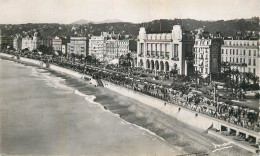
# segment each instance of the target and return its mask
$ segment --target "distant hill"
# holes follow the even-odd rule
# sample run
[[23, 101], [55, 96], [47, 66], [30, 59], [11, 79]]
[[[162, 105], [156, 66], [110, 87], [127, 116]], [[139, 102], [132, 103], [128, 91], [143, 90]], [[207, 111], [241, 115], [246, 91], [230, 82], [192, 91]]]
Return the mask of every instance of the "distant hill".
[[81, 19], [72, 23], [73, 24], [83, 24], [94, 23], [92, 21], [84, 20], [86, 19]]
[[98, 22], [94, 22], [97, 24], [106, 23], [115, 23], [124, 22], [118, 19], [109, 19], [107, 20], [102, 21]]
[[76, 21], [70, 24], [76, 24], [80, 25], [92, 23], [95, 24], [110, 23], [116, 23], [123, 22], [123, 21], [116, 19], [110, 19], [98, 22], [86, 20], [85, 19], [81, 19], [81, 20]]
[[213, 34], [218, 31], [221, 31], [222, 34], [226, 36], [232, 36], [239, 32], [243, 34], [249, 31], [259, 31], [259, 17], [255, 17], [250, 19], [239, 19], [231, 20], [223, 21], [225, 20], [211, 21], [203, 21], [191, 19], [167, 19], [155, 20], [150, 22], [142, 23], [136, 23], [124, 22], [115, 19], [111, 20], [101, 21], [101, 23], [96, 23], [92, 21], [85, 20], [81, 20], [74, 22], [71, 24], [44, 23], [36, 24], [29, 23], [27, 24], [18, 24], [14, 25], [10, 24], [1, 24], [0, 28], [5, 36], [13, 36], [18, 33], [22, 35], [28, 34], [32, 34], [35, 29], [39, 30], [43, 36], [47, 36], [51, 37], [58, 36], [87, 36], [88, 34], [99, 35], [103, 31], [119, 33], [122, 35], [131, 35], [135, 37], [137, 36], [140, 27], [146, 27], [148, 32], [171, 31], [173, 26], [174, 25], [178, 24], [182, 25], [183, 29], [186, 30], [192, 31], [197, 29], [203, 27], [208, 31]]

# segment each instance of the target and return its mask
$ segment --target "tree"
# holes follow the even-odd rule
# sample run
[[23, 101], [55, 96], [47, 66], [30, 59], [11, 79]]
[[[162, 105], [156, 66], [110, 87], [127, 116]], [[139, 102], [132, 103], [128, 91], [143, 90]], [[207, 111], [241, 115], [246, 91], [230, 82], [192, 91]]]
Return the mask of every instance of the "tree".
[[85, 58], [86, 64], [90, 64], [91, 66], [92, 60], [92, 56], [91, 55], [87, 55]]
[[63, 55], [61, 50], [57, 50], [58, 56], [62, 56]]
[[97, 61], [96, 56], [93, 54], [91, 55], [92, 59], [91, 62], [94, 63], [95, 67], [97, 63]]
[[251, 72], [247, 72], [243, 74], [246, 80], [247, 80], [247, 84], [249, 85], [250, 83], [250, 79], [252, 79], [253, 75]]
[[252, 74], [250, 78], [253, 82], [254, 85], [255, 83], [256, 85], [257, 81], [259, 81], [259, 77], [253, 74]]
[[52, 52], [52, 48], [48, 47], [45, 45], [40, 45], [37, 50], [41, 52], [43, 53], [41, 54], [48, 55], [52, 55], [53, 53]]

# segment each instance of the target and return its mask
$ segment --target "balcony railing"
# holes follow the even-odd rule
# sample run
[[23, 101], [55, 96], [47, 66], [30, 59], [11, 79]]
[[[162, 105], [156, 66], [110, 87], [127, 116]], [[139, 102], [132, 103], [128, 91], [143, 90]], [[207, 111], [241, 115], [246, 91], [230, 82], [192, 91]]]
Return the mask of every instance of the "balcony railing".
[[165, 60], [169, 60], [169, 56], [165, 56]]
[[164, 56], [160, 56], [160, 59], [164, 59]]
[[172, 58], [171, 59], [171, 60], [178, 61], [179, 61], [179, 58], [178, 57], [174, 57]]
[[150, 58], [150, 55], [146, 55], [147, 58]]
[[230, 63], [230, 65], [234, 66], [238, 66], [247, 67], [247, 64], [245, 63]]
[[154, 57], [157, 59], [160, 57], [157, 55]]

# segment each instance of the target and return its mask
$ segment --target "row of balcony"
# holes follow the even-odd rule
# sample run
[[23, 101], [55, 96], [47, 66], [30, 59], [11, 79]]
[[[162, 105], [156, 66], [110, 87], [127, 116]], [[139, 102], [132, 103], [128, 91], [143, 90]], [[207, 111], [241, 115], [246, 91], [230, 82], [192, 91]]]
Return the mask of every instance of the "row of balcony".
[[[146, 55], [146, 58], [150, 58], [161, 59], [169, 60], [169, 56], [165, 56], [153, 55]], [[177, 61], [180, 59], [174, 57], [170, 59]], [[139, 57], [144, 57], [144, 54], [138, 54]]]
[[222, 62], [222, 64], [220, 65], [225, 66], [238, 66], [247, 67], [247, 64], [245, 63], [241, 63], [227, 62]]

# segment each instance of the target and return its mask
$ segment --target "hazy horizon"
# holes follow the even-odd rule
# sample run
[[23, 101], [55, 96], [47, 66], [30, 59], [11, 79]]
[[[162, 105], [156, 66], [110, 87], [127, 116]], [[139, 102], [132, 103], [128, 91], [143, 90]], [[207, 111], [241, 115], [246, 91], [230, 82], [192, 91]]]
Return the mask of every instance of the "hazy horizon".
[[113, 19], [117, 19], [124, 22], [139, 23], [162, 19], [192, 19], [206, 21], [228, 20], [245, 18], [246, 19], [254, 17], [259, 17], [260, 13], [260, 0], [217, 0], [219, 1], [211, 0], [76, 0], [72, 1], [68, 0], [0, 0], [2, 13], [0, 15], [0, 24], [16, 24], [39, 23], [50, 23], [69, 24], [82, 19], [90, 21], [97, 22]]

